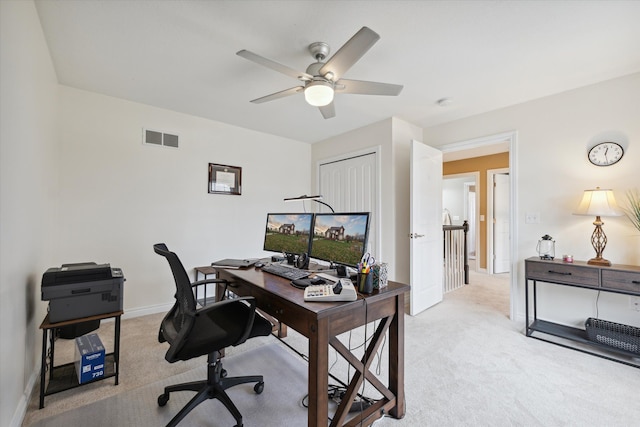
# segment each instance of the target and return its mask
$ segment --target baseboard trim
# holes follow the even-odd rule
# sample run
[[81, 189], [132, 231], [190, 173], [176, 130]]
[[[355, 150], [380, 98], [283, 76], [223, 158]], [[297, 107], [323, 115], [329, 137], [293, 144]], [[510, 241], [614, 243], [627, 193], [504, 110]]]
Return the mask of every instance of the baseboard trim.
[[166, 304], [162, 304], [144, 307], [140, 307], [125, 311], [126, 312], [122, 315], [122, 319], [134, 318], [146, 315], [155, 314], [163, 312], [166, 313], [173, 307], [174, 303], [168, 303]]
[[22, 395], [14, 413], [14, 415], [8, 427], [21, 427], [25, 417], [29, 400], [34, 388], [40, 372], [38, 365], [38, 369], [34, 370], [30, 376], [24, 391], [23, 395]]

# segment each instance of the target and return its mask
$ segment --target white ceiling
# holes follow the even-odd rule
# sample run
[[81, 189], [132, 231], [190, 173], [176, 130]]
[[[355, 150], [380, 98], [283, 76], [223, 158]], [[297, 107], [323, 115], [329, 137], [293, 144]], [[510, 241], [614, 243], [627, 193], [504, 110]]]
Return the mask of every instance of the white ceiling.
[[[310, 143], [394, 116], [424, 128], [640, 71], [640, 1], [265, 1], [35, 0], [60, 84], [202, 117]], [[336, 94], [336, 117], [325, 120], [317, 109], [306, 104], [302, 94], [262, 104], [249, 103], [252, 99], [298, 85], [297, 81], [234, 55], [238, 50], [246, 49], [303, 72], [313, 60], [306, 49], [311, 42], [326, 41], [334, 52], [363, 26], [368, 26], [382, 37], [343, 77], [405, 85], [399, 97]], [[436, 100], [447, 97], [454, 102], [448, 107], [436, 106]]]

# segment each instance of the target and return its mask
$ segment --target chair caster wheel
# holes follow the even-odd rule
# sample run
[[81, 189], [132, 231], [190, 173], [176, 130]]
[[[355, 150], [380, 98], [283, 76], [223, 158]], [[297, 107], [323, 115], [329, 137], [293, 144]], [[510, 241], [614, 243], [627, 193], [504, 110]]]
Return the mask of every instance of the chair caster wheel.
[[169, 395], [167, 394], [160, 394], [162, 395], [158, 396], [158, 405], [161, 407], [165, 406], [167, 403], [169, 399]]
[[259, 382], [254, 386], [254, 390], [256, 394], [260, 394], [263, 392], [264, 388], [264, 382]]
[[[226, 370], [224, 369], [222, 369], [220, 373], [220, 377], [222, 378], [226, 378], [228, 374]], [[242, 427], [241, 425], [240, 427]]]

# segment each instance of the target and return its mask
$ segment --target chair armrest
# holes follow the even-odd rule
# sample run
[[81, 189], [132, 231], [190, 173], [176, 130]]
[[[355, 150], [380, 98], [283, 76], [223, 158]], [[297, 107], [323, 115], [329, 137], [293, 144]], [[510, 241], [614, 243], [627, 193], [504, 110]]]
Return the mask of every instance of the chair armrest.
[[224, 300], [226, 295], [228, 286], [231, 282], [225, 279], [221, 279], [215, 278], [217, 279], [207, 279], [193, 282], [191, 285], [192, 289], [202, 285], [213, 283], [217, 284], [222, 283], [224, 284], [224, 289], [221, 296], [220, 300]]
[[194, 287], [206, 284], [213, 283], [223, 283], [227, 284], [229, 282], [225, 279], [206, 279], [204, 280], [196, 281], [191, 283], [191, 286]]

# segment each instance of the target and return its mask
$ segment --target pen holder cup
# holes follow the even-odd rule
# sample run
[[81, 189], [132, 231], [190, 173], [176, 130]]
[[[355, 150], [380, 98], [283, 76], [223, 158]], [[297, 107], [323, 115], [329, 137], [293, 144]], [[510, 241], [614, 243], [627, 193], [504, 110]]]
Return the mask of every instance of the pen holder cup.
[[375, 263], [371, 268], [371, 273], [373, 276], [373, 289], [381, 289], [387, 286], [388, 282], [388, 267], [387, 263], [379, 263], [381, 264]]
[[363, 273], [359, 272], [357, 276], [358, 289], [360, 293], [371, 294], [373, 291], [373, 275], [368, 273]]

